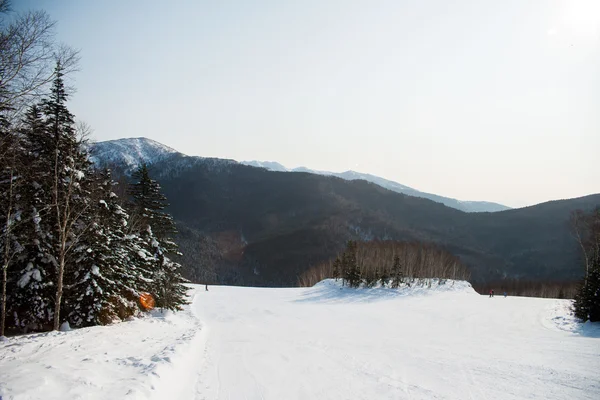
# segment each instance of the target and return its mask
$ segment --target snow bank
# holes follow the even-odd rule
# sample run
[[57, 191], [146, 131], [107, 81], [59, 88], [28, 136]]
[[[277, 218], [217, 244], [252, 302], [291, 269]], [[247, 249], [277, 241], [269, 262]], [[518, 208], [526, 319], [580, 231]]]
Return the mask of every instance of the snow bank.
[[572, 300], [555, 300], [553, 304], [548, 309], [546, 319], [552, 322], [545, 325], [551, 329], [555, 329], [572, 333], [577, 335], [589, 337], [600, 338], [600, 323], [598, 322], [593, 323], [589, 321], [582, 323], [574, 316], [572, 309]]
[[390, 299], [407, 296], [414, 297], [447, 294], [478, 295], [469, 282], [456, 280], [442, 280], [435, 278], [436, 279], [408, 280], [398, 288], [383, 287], [379, 284], [371, 288], [362, 286], [359, 288], [351, 288], [342, 285], [342, 280], [328, 279], [322, 281], [313, 286], [306, 294], [301, 301], [317, 300], [320, 301], [374, 301]]
[[0, 342], [0, 397], [6, 399], [124, 399], [131, 398], [138, 399], [193, 398], [194, 380], [197, 376], [193, 368], [198, 362], [198, 354], [202, 354], [205, 338], [205, 331], [188, 305], [184, 311], [177, 313], [165, 313], [155, 312], [151, 315], [114, 325], [79, 329], [65, 332], [53, 332], [12, 337]]

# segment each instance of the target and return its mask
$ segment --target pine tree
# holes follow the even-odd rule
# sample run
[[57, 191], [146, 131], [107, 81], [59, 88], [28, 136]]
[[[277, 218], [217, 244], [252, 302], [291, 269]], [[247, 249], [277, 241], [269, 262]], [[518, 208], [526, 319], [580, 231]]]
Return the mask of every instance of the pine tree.
[[20, 197], [22, 205], [21, 222], [16, 231], [17, 242], [22, 244], [23, 248], [9, 276], [8, 282], [9, 288], [8, 313], [12, 318], [11, 325], [25, 331], [29, 329], [40, 329], [51, 324], [54, 311], [56, 266], [52, 239], [54, 235], [51, 219], [52, 214], [50, 210], [51, 200], [52, 141], [47, 132], [40, 109], [34, 105], [28, 109], [24, 117], [20, 131], [24, 146], [23, 164], [27, 166], [27, 178], [20, 191]]
[[382, 287], [384, 287], [388, 284], [390, 277], [389, 278], [388, 267], [385, 265], [384, 264], [381, 268], [379, 276], [379, 280], [381, 284]]
[[356, 257], [357, 245], [355, 241], [348, 241], [346, 250], [343, 256], [343, 265], [344, 275], [345, 279], [350, 287], [359, 287], [361, 282], [361, 276]]
[[150, 178], [149, 172], [146, 164], [144, 162], [132, 175], [133, 182], [128, 189], [128, 194], [132, 197], [131, 210], [131, 217], [132, 221], [130, 229], [134, 231], [143, 231], [147, 226], [151, 226], [155, 236], [159, 238], [164, 238], [177, 233], [171, 216], [164, 212], [168, 205], [166, 197], [161, 192], [161, 188], [157, 181]]
[[580, 320], [584, 321], [588, 320], [592, 322], [600, 321], [600, 251], [596, 251], [589, 264], [589, 272], [587, 276], [575, 297], [573, 305], [574, 313]]
[[339, 255], [335, 260], [333, 264], [333, 277], [336, 281], [339, 279], [341, 271], [341, 261]]
[[74, 252], [76, 269], [73, 271], [72, 282], [65, 294], [64, 308], [67, 314], [67, 318], [73, 326], [87, 326], [109, 323], [123, 316], [123, 310], [130, 310], [135, 307], [136, 291], [136, 270], [131, 268], [128, 262], [129, 244], [124, 231], [128, 216], [118, 203], [117, 195], [112, 190], [113, 183], [110, 172], [106, 169], [95, 176], [92, 197], [92, 205], [85, 217], [90, 220], [85, 222], [90, 227], [81, 238]]
[[138, 170], [133, 174], [134, 182], [129, 189], [129, 193], [132, 198], [132, 217], [134, 221], [132, 227], [134, 231], [139, 233], [144, 249], [153, 256], [149, 260], [146, 256], [146, 261], [153, 264], [150, 278], [152, 282], [149, 286], [149, 292], [155, 295], [157, 307], [175, 310], [179, 310], [186, 301], [186, 288], [183, 283], [187, 282], [181, 275], [181, 265], [172, 260], [172, 256], [180, 256], [178, 248], [172, 238], [176, 231], [175, 224], [171, 216], [164, 211], [168, 205], [158, 183], [150, 178], [147, 166], [143, 163]]
[[395, 256], [394, 258], [394, 262], [392, 268], [392, 280], [391, 284], [392, 288], [398, 288], [402, 282], [403, 278], [403, 275], [399, 256]]
[[598, 208], [586, 217], [587, 241], [587, 248], [584, 252], [587, 273], [581, 286], [575, 297], [573, 305], [573, 309], [576, 316], [583, 321], [589, 321], [593, 322], [600, 321], [600, 208]]
[[54, 330], [58, 330], [62, 320], [60, 315], [64, 286], [65, 273], [71, 272], [65, 270], [69, 267], [68, 260], [69, 254], [77, 243], [77, 237], [88, 228], [89, 224], [78, 224], [79, 220], [89, 207], [89, 194], [85, 187], [86, 172], [89, 172], [90, 164], [78, 141], [75, 128], [74, 117], [67, 108], [66, 103], [68, 96], [64, 86], [62, 66], [58, 62], [55, 71], [55, 76], [49, 97], [42, 102], [42, 111], [45, 117], [46, 132], [53, 139], [52, 186], [51, 192], [52, 196], [53, 228], [55, 235], [53, 256], [56, 261], [56, 291], [54, 305], [53, 326]]
[[58, 63], [54, 72], [54, 80], [48, 97], [42, 102], [40, 107], [30, 107], [25, 118], [23, 134], [27, 152], [27, 162], [30, 178], [27, 186], [23, 191], [24, 207], [23, 214], [29, 223], [22, 233], [22, 243], [27, 243], [15, 280], [15, 297], [14, 306], [15, 324], [23, 328], [29, 326], [36, 329], [47, 328], [49, 323], [56, 331], [65, 318], [61, 316], [65, 279], [73, 276], [74, 259], [70, 258], [79, 238], [88, 228], [83, 218], [90, 204], [87, 177], [91, 165], [81, 147], [77, 137], [73, 116], [65, 106], [68, 96], [64, 88], [62, 67]]

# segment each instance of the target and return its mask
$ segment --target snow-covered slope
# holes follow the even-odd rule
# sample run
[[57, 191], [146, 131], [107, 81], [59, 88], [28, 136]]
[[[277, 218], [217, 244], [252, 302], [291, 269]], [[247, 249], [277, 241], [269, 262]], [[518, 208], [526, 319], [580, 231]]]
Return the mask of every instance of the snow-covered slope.
[[265, 161], [259, 162], [261, 161], [242, 161], [241, 164], [255, 167], [259, 168], [263, 168], [271, 171], [282, 172], [286, 172], [289, 170], [281, 164], [276, 162]]
[[[0, 398], [4, 400], [65, 399], [162, 399], [193, 398], [197, 376], [191, 373], [201, 360], [207, 332], [189, 306], [183, 311], [176, 314], [156, 311], [150, 316], [110, 326], [86, 328], [64, 332], [41, 333], [9, 338], [0, 342]], [[194, 300], [194, 288], [190, 294]]]
[[162, 160], [170, 155], [179, 153], [177, 151], [165, 145], [150, 139], [141, 137], [142, 138], [129, 138], [99, 142], [91, 144], [89, 148], [91, 161], [97, 164], [113, 164], [122, 165], [128, 168], [134, 168], [142, 163], [151, 164]]
[[116, 166], [121, 169], [126, 173], [130, 173], [143, 163], [148, 165], [152, 165], [169, 158], [169, 166], [162, 169], [159, 172], [158, 176], [171, 174], [180, 172], [188, 168], [201, 164], [211, 169], [221, 168], [233, 164], [238, 164], [233, 160], [187, 156], [167, 146], [153, 140], [145, 138], [126, 138], [122, 139], [99, 142], [89, 145], [90, 160], [95, 164], [99, 166]]
[[0, 395], [4, 399], [290, 399], [497, 399], [501, 400], [542, 399], [600, 399], [598, 372], [600, 365], [600, 326], [576, 323], [568, 312], [569, 302], [565, 300], [478, 296], [467, 282], [432, 283], [400, 288], [349, 289], [329, 279], [312, 288], [282, 289], [223, 287], [194, 286], [192, 303], [181, 313], [141, 319], [112, 326], [89, 328], [68, 332], [29, 335], [0, 341]]

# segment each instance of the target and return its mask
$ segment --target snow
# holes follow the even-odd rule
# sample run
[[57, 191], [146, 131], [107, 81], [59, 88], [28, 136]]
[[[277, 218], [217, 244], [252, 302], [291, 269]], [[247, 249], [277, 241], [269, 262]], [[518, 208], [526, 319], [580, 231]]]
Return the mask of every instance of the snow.
[[69, 322], [65, 322], [61, 324], [59, 329], [61, 333], [62, 332], [68, 332], [72, 330], [70, 326]]
[[90, 160], [95, 163], [115, 163], [113, 162], [123, 163], [128, 166], [134, 168], [143, 163], [152, 164], [163, 159], [172, 154], [179, 153], [171, 148], [153, 140], [145, 138], [126, 138], [95, 143], [90, 146]]
[[155, 312], [150, 316], [114, 325], [9, 338], [0, 344], [0, 395], [5, 399], [107, 399], [120, 398], [145, 399], [509, 399], [600, 399], [600, 385], [597, 372], [600, 367], [600, 337], [597, 324], [579, 324], [570, 315], [569, 302], [565, 300], [478, 296], [467, 282], [433, 281], [396, 290], [387, 288], [349, 289], [329, 279], [311, 288], [279, 289], [212, 286], [207, 293], [202, 286], [193, 286], [191, 304], [178, 314]]
[[18, 281], [17, 284], [20, 288], [24, 288], [26, 286], [30, 283], [31, 278], [39, 282], [41, 281], [41, 275], [39, 270], [35, 268], [31, 262], [29, 262], [26, 268], [26, 271], [21, 277]]
[[13, 337], [0, 342], [0, 397], [5, 400], [10, 399], [177, 399], [193, 398], [197, 364], [201, 360], [205, 331], [189, 307], [184, 311], [177, 314], [159, 312], [144, 318], [135, 318], [128, 322], [108, 326], [78, 329], [67, 332], [54, 332]]
[[190, 156], [185, 156], [177, 151], [167, 146], [153, 140], [141, 137], [139, 138], [127, 138], [100, 142], [89, 145], [89, 160], [99, 167], [116, 165], [123, 167], [126, 173], [130, 173], [144, 163], [148, 165], [152, 165], [170, 158], [168, 166], [163, 166], [157, 173], [156, 178], [173, 175], [179, 173], [183, 170], [200, 164], [204, 166], [209, 170], [213, 171], [228, 167], [238, 163], [232, 160], [209, 158]]

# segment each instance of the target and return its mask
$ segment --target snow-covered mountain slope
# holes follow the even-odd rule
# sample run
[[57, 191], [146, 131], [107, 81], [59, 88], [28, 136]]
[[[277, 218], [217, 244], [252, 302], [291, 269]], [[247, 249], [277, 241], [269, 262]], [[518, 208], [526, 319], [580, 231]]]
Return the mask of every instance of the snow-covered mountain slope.
[[282, 172], [288, 172], [287, 168], [281, 164], [276, 162], [265, 161], [259, 162], [261, 161], [242, 161], [241, 164], [255, 167], [259, 168], [263, 168], [271, 171]]
[[106, 141], [94, 143], [89, 146], [90, 157], [91, 161], [97, 164], [117, 164], [125, 166], [128, 168], [134, 168], [142, 163], [151, 164], [160, 161], [173, 154], [177, 154], [177, 151], [167, 146], [153, 140], [141, 137], [139, 138], [130, 138]]
[[338, 177], [347, 180], [365, 180], [390, 190], [412, 196], [426, 198], [443, 204], [447, 206], [467, 212], [496, 212], [511, 209], [508, 207], [497, 203], [481, 201], [462, 201], [420, 191], [393, 181], [389, 180], [370, 174], [353, 171], [351, 170], [339, 173], [324, 171], [314, 170], [304, 167], [300, 167], [292, 169], [288, 169], [279, 163], [272, 162], [246, 161], [241, 163], [243, 164], [263, 168], [274, 171], [301, 172]]
[[200, 157], [196, 156], [187, 156], [167, 146], [153, 140], [141, 137], [143, 138], [127, 138], [93, 143], [88, 146], [91, 161], [98, 166], [115, 166], [126, 173], [130, 173], [143, 163], [148, 165], [152, 165], [169, 158], [169, 167], [161, 170], [157, 176], [162, 176], [176, 173], [196, 165], [201, 164], [212, 169], [218, 168], [237, 163], [233, 160]]
[[201, 286], [194, 286], [191, 303], [182, 313], [161, 315], [105, 327], [88, 328], [67, 332], [26, 335], [0, 341], [0, 396], [5, 399], [266, 399], [488, 399], [509, 400], [534, 399], [599, 399], [598, 372], [600, 354], [600, 326], [578, 324], [569, 314], [567, 300], [478, 296], [467, 282], [448, 282], [399, 288], [349, 289], [329, 279], [312, 288], [276, 289], [210, 286], [208, 292]]

